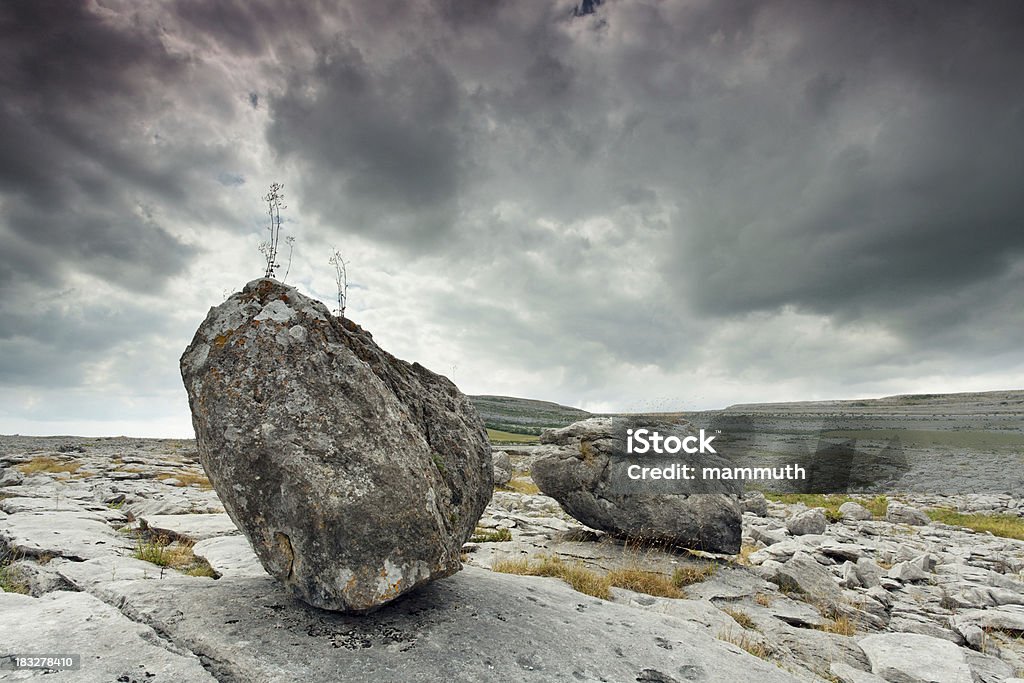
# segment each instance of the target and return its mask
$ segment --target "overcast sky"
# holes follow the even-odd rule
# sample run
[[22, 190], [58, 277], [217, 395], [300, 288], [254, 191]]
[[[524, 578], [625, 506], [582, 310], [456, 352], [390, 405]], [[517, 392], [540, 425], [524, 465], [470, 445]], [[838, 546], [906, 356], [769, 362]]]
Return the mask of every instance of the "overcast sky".
[[1024, 387], [1024, 5], [1020, 2], [767, 2], [614, 0], [574, 13], [575, 0], [357, 0], [341, 3], [179, 0], [175, 2], [23, 0], [0, 6], [0, 433], [177, 436], [193, 434], [177, 360], [210, 307], [263, 273], [257, 243], [266, 236], [263, 196], [272, 180], [285, 184], [284, 234], [296, 237], [289, 283], [329, 303], [335, 297], [330, 252], [338, 247], [350, 263], [350, 318], [367, 328], [387, 351], [452, 377], [463, 391], [555, 400], [592, 410], [673, 410], [721, 407], [733, 403]]

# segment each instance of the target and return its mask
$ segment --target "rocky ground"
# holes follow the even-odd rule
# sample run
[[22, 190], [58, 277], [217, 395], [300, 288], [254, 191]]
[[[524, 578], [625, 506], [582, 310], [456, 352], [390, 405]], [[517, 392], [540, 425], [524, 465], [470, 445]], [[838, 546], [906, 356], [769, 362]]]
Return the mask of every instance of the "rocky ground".
[[[265, 572], [209, 487], [190, 441], [158, 440], [0, 437], [0, 447], [0, 613], [0, 681], [42, 676], [81, 681], [508, 680], [655, 681], [813, 680], [846, 681], [1011, 681], [1024, 674], [1024, 542], [932, 522], [919, 510], [932, 506], [1024, 516], [1024, 499], [1004, 494], [890, 497], [887, 513], [878, 519], [860, 505], [844, 505], [841, 516], [752, 496], [746, 502], [743, 552], [736, 556], [712, 556], [626, 544], [582, 526], [533, 489], [527, 474], [533, 454], [528, 447], [511, 452], [509, 488], [496, 491], [479, 525], [480, 535], [464, 548], [466, 569], [367, 616], [345, 616], [310, 608], [292, 599]], [[644, 576], [679, 577], [681, 598], [611, 587], [606, 601], [574, 590], [560, 579], [491, 572], [494, 565], [547, 557], [599, 578], [627, 568]], [[80, 670], [54, 673], [9, 669], [14, 654], [81, 654]]]

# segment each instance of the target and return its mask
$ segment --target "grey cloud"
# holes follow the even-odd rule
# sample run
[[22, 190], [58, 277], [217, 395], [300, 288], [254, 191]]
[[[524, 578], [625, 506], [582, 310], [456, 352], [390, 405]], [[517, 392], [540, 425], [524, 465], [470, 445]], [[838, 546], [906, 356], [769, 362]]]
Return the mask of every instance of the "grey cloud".
[[[83, 268], [103, 278], [135, 288], [157, 288], [165, 276], [179, 270], [194, 251], [174, 238], [156, 221], [144, 216], [144, 201], [154, 193], [171, 202], [183, 200], [185, 193], [180, 173], [143, 151], [140, 130], [159, 96], [148, 85], [172, 79], [182, 72], [183, 62], [165, 51], [153, 27], [114, 25], [78, 3], [6, 3], [1, 11], [4, 38], [0, 43], [0, 73], [6, 94], [0, 107], [0, 125], [5, 133], [0, 144], [0, 234], [18, 246], [4, 257], [0, 272], [9, 283], [15, 272], [52, 284], [62, 268]], [[28, 269], [10, 261], [19, 254], [32, 254]]]
[[466, 170], [460, 151], [460, 93], [449, 71], [428, 54], [420, 52], [381, 68], [367, 63], [357, 47], [342, 43], [323, 49], [311, 74], [291, 80], [285, 93], [270, 102], [273, 122], [268, 131], [268, 141], [284, 158], [297, 157], [303, 170], [302, 194], [328, 223], [341, 219], [357, 232], [369, 232], [384, 240], [408, 241], [417, 246], [433, 244], [447, 232], [455, 218], [458, 185]]

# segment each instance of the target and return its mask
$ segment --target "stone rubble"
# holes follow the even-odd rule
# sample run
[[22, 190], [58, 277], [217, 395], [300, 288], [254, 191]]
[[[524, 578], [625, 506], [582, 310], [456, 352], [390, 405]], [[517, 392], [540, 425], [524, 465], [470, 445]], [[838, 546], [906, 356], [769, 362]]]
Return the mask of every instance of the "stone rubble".
[[[422, 588], [371, 615], [341, 615], [318, 611], [292, 599], [265, 571], [245, 537], [233, 526], [205, 479], [192, 441], [0, 437], [0, 551], [14, 562], [4, 567], [31, 595], [0, 593], [0, 659], [25, 648], [62, 651], [65, 645], [93, 658], [77, 680], [202, 681], [351, 679], [402, 680], [490, 680], [733, 681], [949, 681], [1020, 682], [1024, 668], [1024, 543], [934, 522], [916, 524], [864, 517], [849, 507], [819, 533], [792, 534], [788, 522], [806, 515], [807, 506], [766, 501], [742, 514], [743, 553], [733, 556], [681, 552], [633, 544], [576, 522], [550, 497], [497, 488], [478, 525], [481, 530], [508, 529], [512, 541], [470, 542], [463, 547], [465, 571]], [[547, 555], [599, 572], [632, 567], [671, 576], [674, 571], [713, 566], [716, 571], [703, 581], [684, 586], [684, 599], [660, 597], [614, 587], [610, 603], [574, 591], [558, 579], [487, 572], [498, 561]], [[141, 529], [193, 544], [192, 552], [208, 561], [220, 578], [186, 575], [133, 557]], [[982, 497], [889, 496], [900, 520], [916, 521], [931, 506], [1004, 513], [1024, 510], [1016, 497], [987, 495]], [[524, 483], [541, 447], [507, 447], [511, 477]], [[0, 680], [21, 680], [25, 675], [0, 668]], [[50, 459], [52, 471], [31, 471], [40, 459]], [[69, 441], [85, 450], [61, 453], [56, 449]]]

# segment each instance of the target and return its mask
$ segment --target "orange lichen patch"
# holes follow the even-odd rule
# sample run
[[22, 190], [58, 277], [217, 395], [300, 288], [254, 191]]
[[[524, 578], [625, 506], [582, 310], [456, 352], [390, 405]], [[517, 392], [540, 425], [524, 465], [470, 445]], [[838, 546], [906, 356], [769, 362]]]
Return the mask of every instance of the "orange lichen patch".
[[218, 349], [224, 347], [227, 343], [232, 335], [231, 331], [218, 335], [214, 340], [214, 344]]

